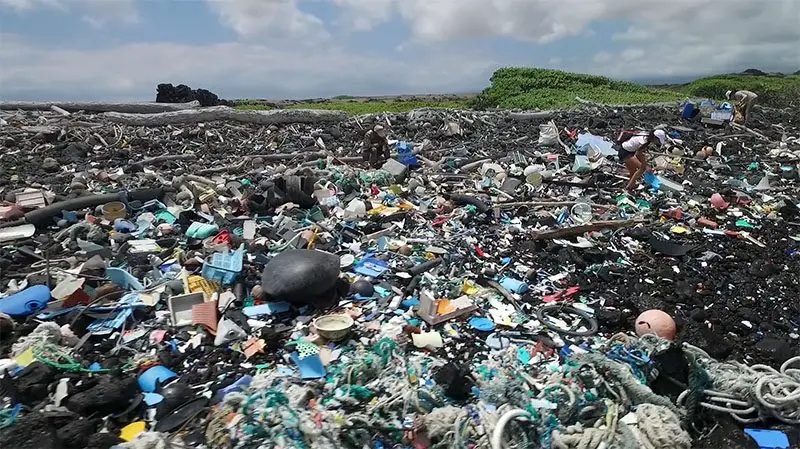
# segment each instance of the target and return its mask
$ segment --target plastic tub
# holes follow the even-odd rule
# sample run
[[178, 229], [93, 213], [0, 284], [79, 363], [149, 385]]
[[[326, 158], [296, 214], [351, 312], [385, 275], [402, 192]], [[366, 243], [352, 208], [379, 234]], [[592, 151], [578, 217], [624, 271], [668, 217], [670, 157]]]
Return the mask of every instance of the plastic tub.
[[347, 336], [354, 325], [354, 321], [350, 316], [342, 314], [333, 314], [331, 315], [325, 315], [314, 320], [313, 325], [319, 335], [328, 340], [336, 342], [342, 340]]
[[104, 204], [101, 208], [101, 211], [103, 215], [103, 218], [111, 222], [119, 218], [125, 218], [127, 214], [127, 209], [125, 204], [119, 201], [115, 201]]

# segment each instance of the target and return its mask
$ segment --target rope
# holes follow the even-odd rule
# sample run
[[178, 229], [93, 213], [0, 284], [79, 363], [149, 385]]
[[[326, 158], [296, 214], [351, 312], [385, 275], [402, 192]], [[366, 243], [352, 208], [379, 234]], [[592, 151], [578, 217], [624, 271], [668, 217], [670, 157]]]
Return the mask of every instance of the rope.
[[[700, 358], [698, 362], [705, 366], [714, 388], [701, 391], [707, 400], [699, 403], [701, 407], [728, 414], [738, 421], [744, 423], [753, 423], [773, 418], [792, 425], [800, 424], [800, 369], [790, 367], [800, 362], [800, 356], [788, 360], [777, 370], [765, 365], [754, 365], [750, 367], [740, 363], [730, 362], [718, 362], [712, 359]], [[678, 398], [679, 405], [689, 401], [690, 391], [684, 391]]]
[[[111, 370], [102, 368], [94, 370], [83, 368], [80, 363], [75, 360], [71, 355], [68, 349], [63, 347], [48, 343], [42, 343], [33, 346], [32, 350], [34, 358], [39, 361], [60, 370], [75, 372], [81, 372], [98, 374], [111, 372]], [[121, 369], [128, 372], [136, 366], [129, 360]]]
[[503, 436], [506, 426], [513, 420], [525, 417], [531, 417], [527, 411], [520, 409], [512, 409], [501, 416], [493, 430], [491, 438], [491, 449], [504, 449], [503, 440]]

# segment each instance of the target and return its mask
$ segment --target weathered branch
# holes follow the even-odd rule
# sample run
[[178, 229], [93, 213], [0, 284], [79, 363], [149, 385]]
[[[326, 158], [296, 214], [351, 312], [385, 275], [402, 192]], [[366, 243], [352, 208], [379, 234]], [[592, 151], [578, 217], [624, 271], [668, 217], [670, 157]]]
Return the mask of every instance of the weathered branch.
[[174, 103], [136, 102], [120, 103], [98, 102], [26, 102], [0, 101], [0, 110], [18, 110], [45, 111], [52, 110], [52, 106], [71, 112], [82, 111], [94, 113], [109, 112], [114, 111], [122, 113], [158, 113], [170, 111], [188, 110], [199, 107], [199, 102], [195, 101], [187, 103]]
[[103, 115], [108, 121], [136, 126], [156, 126], [190, 124], [225, 120], [246, 123], [252, 123], [264, 125], [299, 123], [311, 123], [338, 122], [346, 119], [348, 115], [344, 111], [310, 110], [299, 109], [295, 110], [273, 110], [261, 111], [239, 110], [223, 106], [150, 114], [134, 114], [114, 112], [108, 112]]
[[605, 229], [617, 229], [631, 227], [644, 222], [641, 220], [616, 220], [612, 221], [600, 221], [588, 224], [570, 227], [532, 233], [533, 240], [546, 240], [566, 238], [581, 235], [587, 232], [597, 231]]
[[133, 162], [143, 166], [155, 164], [163, 162], [171, 161], [184, 160], [189, 160], [196, 159], [198, 155], [189, 153], [189, 154], [168, 155], [160, 156], [149, 158]]

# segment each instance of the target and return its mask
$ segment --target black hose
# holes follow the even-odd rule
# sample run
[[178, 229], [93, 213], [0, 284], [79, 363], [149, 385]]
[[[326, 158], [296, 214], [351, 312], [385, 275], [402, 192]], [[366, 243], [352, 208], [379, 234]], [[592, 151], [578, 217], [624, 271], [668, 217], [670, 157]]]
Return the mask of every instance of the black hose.
[[52, 204], [26, 213], [24, 218], [26, 223], [32, 224], [38, 227], [48, 225], [52, 220], [56, 216], [64, 210], [76, 210], [95, 207], [110, 202], [117, 201], [121, 201], [126, 203], [130, 200], [147, 201], [163, 197], [164, 193], [164, 189], [142, 189], [129, 192], [122, 191], [114, 193], [84, 196]]
[[414, 276], [421, 274], [428, 271], [433, 268], [439, 265], [443, 262], [443, 258], [437, 258], [432, 260], [421, 263], [412, 267], [407, 270], [408, 273]]
[[487, 213], [490, 209], [490, 207], [478, 197], [467, 195], [461, 195], [455, 194], [450, 196], [450, 198], [454, 204], [459, 205], [463, 205], [467, 204], [475, 206], [478, 211], [482, 213]]
[[[537, 319], [545, 326], [558, 333], [571, 336], [591, 336], [596, 334], [599, 328], [597, 320], [589, 314], [581, 310], [571, 306], [562, 304], [552, 304], [543, 306], [536, 310]], [[570, 314], [579, 316], [582, 322], [586, 323], [587, 330], [582, 332], [575, 330], [562, 328], [555, 325], [549, 320], [546, 313], [552, 311], [564, 311]]]

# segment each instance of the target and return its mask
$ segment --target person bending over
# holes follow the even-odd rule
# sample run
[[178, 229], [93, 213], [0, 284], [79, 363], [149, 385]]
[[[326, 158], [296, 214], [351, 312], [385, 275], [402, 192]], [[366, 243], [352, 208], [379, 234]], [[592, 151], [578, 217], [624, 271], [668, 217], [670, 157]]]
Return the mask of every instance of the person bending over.
[[625, 140], [621, 143], [621, 147], [618, 151], [618, 156], [629, 172], [629, 180], [626, 186], [626, 190], [632, 193], [635, 189], [643, 175], [647, 169], [647, 159], [646, 150], [653, 148], [657, 148], [664, 144], [666, 140], [666, 133], [662, 130], [656, 130], [645, 134], [637, 134]]

